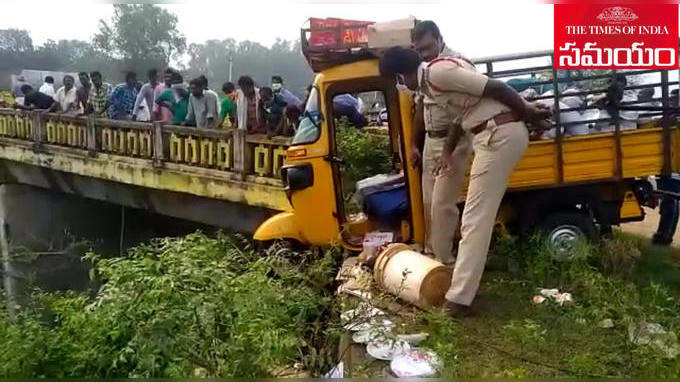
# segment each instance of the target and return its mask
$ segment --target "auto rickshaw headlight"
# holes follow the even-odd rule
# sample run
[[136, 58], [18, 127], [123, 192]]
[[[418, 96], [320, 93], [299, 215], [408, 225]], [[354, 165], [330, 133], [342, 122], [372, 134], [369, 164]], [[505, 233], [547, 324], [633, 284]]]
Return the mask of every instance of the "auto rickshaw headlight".
[[308, 164], [301, 164], [283, 167], [281, 171], [282, 173], [282, 178], [286, 191], [297, 191], [313, 186], [313, 169], [311, 164], [307, 163]]

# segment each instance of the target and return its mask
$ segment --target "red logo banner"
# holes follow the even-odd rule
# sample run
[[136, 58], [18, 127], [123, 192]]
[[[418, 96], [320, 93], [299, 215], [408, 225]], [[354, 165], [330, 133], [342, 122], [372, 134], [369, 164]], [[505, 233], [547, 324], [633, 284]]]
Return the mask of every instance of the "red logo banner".
[[619, 4], [559, 3], [554, 5], [555, 28], [554, 63], [556, 69], [671, 69], [678, 68], [678, 3], [660, 3], [648, 2], [642, 3], [617, 2]]

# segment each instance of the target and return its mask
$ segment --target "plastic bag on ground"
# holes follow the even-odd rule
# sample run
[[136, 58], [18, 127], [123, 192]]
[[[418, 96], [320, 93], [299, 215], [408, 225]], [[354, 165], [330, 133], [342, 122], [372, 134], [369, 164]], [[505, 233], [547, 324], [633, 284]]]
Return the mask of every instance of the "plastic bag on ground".
[[324, 378], [330, 378], [335, 379], [340, 378], [344, 378], [344, 363], [340, 362], [332, 369], [327, 373], [324, 376]]
[[390, 364], [390, 368], [395, 375], [400, 378], [427, 377], [435, 376], [441, 367], [439, 358], [434, 352], [422, 349], [411, 349], [394, 356]]

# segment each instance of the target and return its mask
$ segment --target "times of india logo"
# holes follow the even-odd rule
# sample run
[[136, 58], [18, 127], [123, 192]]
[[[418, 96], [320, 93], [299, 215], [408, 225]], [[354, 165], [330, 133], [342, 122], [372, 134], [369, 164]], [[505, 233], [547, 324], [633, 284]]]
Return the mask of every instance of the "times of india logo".
[[626, 24], [639, 18], [632, 9], [624, 7], [617, 6], [613, 7], [604, 8], [602, 11], [597, 17], [598, 20], [611, 24]]

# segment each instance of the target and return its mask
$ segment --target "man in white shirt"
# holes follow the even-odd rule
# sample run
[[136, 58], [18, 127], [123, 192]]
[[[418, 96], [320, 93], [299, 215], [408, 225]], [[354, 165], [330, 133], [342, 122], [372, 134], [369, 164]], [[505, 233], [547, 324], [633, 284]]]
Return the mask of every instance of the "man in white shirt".
[[44, 82], [39, 89], [39, 92], [50, 96], [54, 98], [56, 94], [55, 90], [54, 89], [54, 78], [51, 76], [46, 76], [44, 80]]
[[152, 121], [152, 114], [149, 106], [155, 105], [155, 90], [159, 83], [159, 77], [156, 69], [152, 69], [147, 72], [148, 80], [141, 88], [137, 96], [133, 109], [132, 116], [133, 120], [144, 121]]
[[63, 113], [73, 112], [71, 113], [82, 113], [82, 109], [78, 103], [77, 96], [77, 92], [74, 86], [74, 78], [70, 75], [65, 75], [63, 79], [63, 85], [56, 93], [54, 97], [56, 102], [52, 106], [49, 111], [60, 111]]

